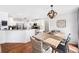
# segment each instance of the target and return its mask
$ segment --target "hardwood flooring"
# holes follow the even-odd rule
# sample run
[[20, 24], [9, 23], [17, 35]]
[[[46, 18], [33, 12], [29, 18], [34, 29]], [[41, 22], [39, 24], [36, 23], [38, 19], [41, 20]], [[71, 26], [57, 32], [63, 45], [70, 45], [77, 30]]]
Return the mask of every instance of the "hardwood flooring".
[[[1, 49], [0, 48], [1, 51], [0, 52], [5, 53], [32, 53], [32, 43], [30, 42], [26, 43], [8, 43], [2, 44], [0, 45]], [[79, 49], [77, 48], [73, 45], [69, 45], [69, 49], [71, 50], [70, 53], [77, 53]]]
[[1, 44], [1, 49], [2, 53], [31, 53], [32, 51], [32, 46], [31, 42], [27, 42], [29, 43], [9, 43]]

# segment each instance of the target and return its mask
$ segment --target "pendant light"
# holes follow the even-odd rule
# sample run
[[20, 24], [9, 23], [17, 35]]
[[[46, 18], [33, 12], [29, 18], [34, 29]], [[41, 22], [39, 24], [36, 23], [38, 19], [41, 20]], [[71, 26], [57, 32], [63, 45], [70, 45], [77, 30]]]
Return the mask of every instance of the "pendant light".
[[51, 19], [53, 19], [57, 14], [58, 13], [53, 10], [53, 5], [50, 5], [51, 9], [48, 13], [47, 16]]

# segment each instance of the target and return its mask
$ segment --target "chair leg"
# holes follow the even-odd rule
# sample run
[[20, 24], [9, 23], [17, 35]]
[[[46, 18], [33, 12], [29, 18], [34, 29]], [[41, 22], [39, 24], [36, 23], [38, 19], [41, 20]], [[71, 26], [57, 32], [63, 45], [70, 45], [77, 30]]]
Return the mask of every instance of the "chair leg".
[[56, 49], [55, 50], [52, 46], [52, 53], [56, 53], [57, 52]]
[[53, 50], [52, 53], [56, 53], [56, 50]]
[[69, 53], [69, 47], [67, 47], [67, 53]]
[[56, 49], [55, 52], [56, 54]]
[[52, 50], [52, 54], [54, 51], [55, 50]]

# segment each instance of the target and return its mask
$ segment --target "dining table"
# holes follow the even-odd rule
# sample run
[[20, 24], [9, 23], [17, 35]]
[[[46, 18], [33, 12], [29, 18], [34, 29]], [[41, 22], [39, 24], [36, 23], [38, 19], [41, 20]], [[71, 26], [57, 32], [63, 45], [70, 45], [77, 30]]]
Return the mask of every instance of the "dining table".
[[[59, 34], [59, 36], [55, 35], [55, 33], [53, 34], [51, 34], [44, 32], [40, 33], [37, 33], [39, 34], [32, 36], [37, 40], [39, 40], [51, 46], [53, 50], [57, 50], [56, 49], [60, 43], [64, 40], [64, 37], [63, 36]], [[58, 34], [57, 32], [56, 34]]]

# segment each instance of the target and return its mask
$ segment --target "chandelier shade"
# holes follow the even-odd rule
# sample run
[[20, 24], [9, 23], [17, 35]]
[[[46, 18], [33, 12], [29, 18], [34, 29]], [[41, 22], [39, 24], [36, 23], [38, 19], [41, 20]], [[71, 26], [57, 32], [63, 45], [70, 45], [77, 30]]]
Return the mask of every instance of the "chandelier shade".
[[51, 4], [51, 9], [48, 13], [47, 16], [51, 19], [53, 19], [57, 14], [58, 13], [54, 11], [52, 7], [54, 6], [52, 5]]

